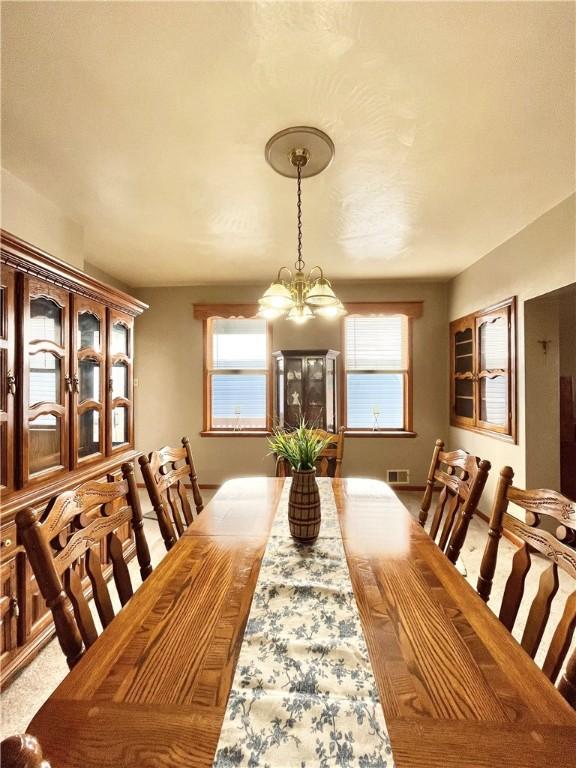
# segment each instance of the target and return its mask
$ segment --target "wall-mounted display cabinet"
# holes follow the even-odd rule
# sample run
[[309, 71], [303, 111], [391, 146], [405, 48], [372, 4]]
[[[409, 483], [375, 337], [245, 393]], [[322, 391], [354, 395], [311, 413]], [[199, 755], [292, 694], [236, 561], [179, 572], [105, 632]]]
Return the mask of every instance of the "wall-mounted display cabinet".
[[498, 304], [456, 320], [450, 324], [451, 365], [451, 384], [450, 401], [451, 425], [482, 432], [512, 441], [516, 441], [516, 302], [514, 297]]
[[283, 350], [273, 353], [275, 369], [275, 405], [274, 424], [280, 428], [291, 429], [297, 427], [302, 417], [308, 424], [332, 433], [337, 432], [337, 415], [338, 411], [336, 363], [339, 352], [331, 350]]
[[[17, 537], [15, 515], [26, 506], [43, 509], [51, 497], [88, 480], [105, 480], [118, 476], [122, 462], [133, 461], [133, 376], [134, 320], [147, 305], [82, 273], [8, 233], [2, 231], [0, 301], [0, 421], [2, 509], [0, 519], [0, 660], [3, 684], [53, 635], [51, 614], [46, 610]], [[105, 570], [110, 568], [106, 551], [100, 551]], [[133, 549], [127, 530], [125, 547]]]

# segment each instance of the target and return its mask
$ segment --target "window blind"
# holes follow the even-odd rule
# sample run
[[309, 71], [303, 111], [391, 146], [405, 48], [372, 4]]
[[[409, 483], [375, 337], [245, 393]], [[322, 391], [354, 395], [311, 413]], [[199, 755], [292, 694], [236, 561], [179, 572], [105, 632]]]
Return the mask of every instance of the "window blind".
[[230, 369], [234, 370], [249, 369], [265, 369], [267, 365], [266, 358], [267, 354], [266, 321], [257, 319], [223, 319], [217, 318], [212, 321], [212, 369]]
[[213, 374], [212, 379], [212, 424], [213, 428], [230, 429], [266, 429], [266, 375], [229, 375]]
[[252, 319], [225, 319], [215, 318], [210, 322], [212, 355], [210, 369], [211, 405], [211, 429], [265, 429], [267, 424], [267, 369], [268, 365], [267, 332], [266, 320]]
[[373, 317], [353, 316], [346, 319], [346, 370], [398, 371], [407, 369], [407, 358], [405, 338], [405, 330], [407, 319], [400, 315]]
[[507, 324], [503, 317], [499, 317], [492, 321], [483, 323], [480, 327], [480, 339], [481, 361], [480, 363], [482, 370], [506, 369], [508, 358], [508, 345]]
[[405, 400], [405, 373], [408, 369], [407, 318], [401, 315], [387, 315], [378, 317], [352, 316], [345, 319], [345, 350], [347, 417], [347, 427], [354, 429], [403, 429], [405, 424], [404, 404]]
[[31, 340], [52, 340], [57, 341], [57, 328], [54, 318], [42, 316], [31, 316], [29, 322], [29, 335]]
[[347, 411], [347, 424], [348, 428], [395, 429], [403, 429], [404, 423], [404, 379], [403, 374], [385, 374], [375, 373], [360, 374], [348, 373], [347, 378], [347, 392], [348, 396]]

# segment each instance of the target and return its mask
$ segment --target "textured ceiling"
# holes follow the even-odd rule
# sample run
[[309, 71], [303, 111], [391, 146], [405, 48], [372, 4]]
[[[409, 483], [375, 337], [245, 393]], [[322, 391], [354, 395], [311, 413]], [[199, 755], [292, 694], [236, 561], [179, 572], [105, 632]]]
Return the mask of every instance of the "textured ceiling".
[[574, 189], [574, 4], [559, 2], [353, 3], [3, 2], [3, 165], [85, 226], [86, 259], [133, 286], [263, 280], [295, 257], [295, 182], [275, 174], [264, 161], [264, 144], [275, 131], [294, 124], [312, 124], [328, 132], [336, 146], [336, 159], [323, 175], [304, 181], [304, 256], [309, 267], [318, 262], [335, 278], [443, 278], [454, 275], [569, 195]]

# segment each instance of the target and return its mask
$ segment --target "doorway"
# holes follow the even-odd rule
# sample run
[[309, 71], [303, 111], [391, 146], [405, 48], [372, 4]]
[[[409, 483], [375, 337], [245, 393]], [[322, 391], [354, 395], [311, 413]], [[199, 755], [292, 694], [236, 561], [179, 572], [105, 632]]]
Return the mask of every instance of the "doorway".
[[576, 283], [526, 302], [524, 306], [525, 342], [526, 471], [527, 486], [533, 488], [548, 488], [558, 490], [569, 498], [576, 500]]

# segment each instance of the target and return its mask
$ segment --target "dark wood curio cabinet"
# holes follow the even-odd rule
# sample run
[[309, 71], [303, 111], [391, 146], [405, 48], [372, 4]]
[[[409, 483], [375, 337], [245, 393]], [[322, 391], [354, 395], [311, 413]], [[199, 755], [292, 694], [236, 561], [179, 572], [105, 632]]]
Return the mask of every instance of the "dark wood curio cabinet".
[[498, 304], [456, 320], [450, 324], [451, 363], [451, 424], [462, 428], [489, 433], [507, 440], [516, 440], [516, 343], [515, 339], [516, 305], [513, 297]]
[[[43, 511], [51, 497], [89, 480], [118, 479], [122, 463], [135, 459], [133, 440], [133, 386], [132, 375], [134, 318], [147, 307], [136, 299], [94, 279], [3, 230], [1, 253], [0, 311], [0, 481], [2, 497], [0, 520], [0, 648], [1, 682], [3, 686], [53, 634], [52, 618], [39, 592], [17, 534], [15, 515], [27, 505]], [[129, 558], [134, 552], [128, 527], [119, 532]], [[112, 571], [104, 545], [100, 551], [104, 574]], [[84, 563], [78, 562], [79, 574], [85, 576]]]
[[296, 428], [302, 418], [309, 425], [330, 432], [337, 432], [338, 397], [337, 386], [336, 363], [339, 352], [332, 350], [283, 350], [273, 353], [275, 377], [275, 406], [274, 423], [278, 428], [289, 429]]

